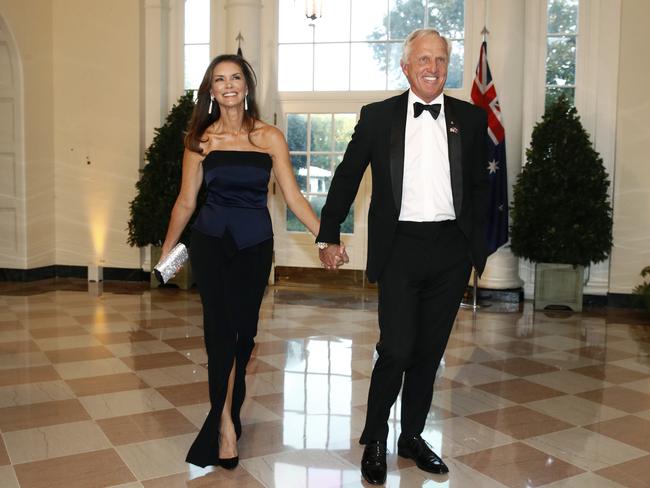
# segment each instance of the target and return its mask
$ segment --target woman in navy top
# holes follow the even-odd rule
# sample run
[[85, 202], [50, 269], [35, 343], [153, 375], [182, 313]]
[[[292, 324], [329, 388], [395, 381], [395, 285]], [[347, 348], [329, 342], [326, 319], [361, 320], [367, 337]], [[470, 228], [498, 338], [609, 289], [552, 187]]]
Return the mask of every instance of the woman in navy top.
[[[298, 188], [291, 165], [287, 144], [280, 130], [259, 120], [255, 93], [256, 77], [248, 62], [236, 55], [223, 55], [214, 59], [207, 68], [198, 92], [196, 106], [186, 135], [181, 188], [173, 209], [162, 253], [163, 258], [176, 243], [194, 211], [200, 186], [205, 181], [207, 198], [193, 226], [190, 249], [191, 264], [203, 305], [205, 346], [207, 351], [211, 409], [187, 456], [187, 462], [200, 466], [219, 465], [231, 470], [238, 465], [237, 439], [241, 436], [240, 410], [245, 396], [245, 370], [254, 346], [259, 310], [270, 272], [273, 244], [271, 221], [267, 206], [267, 188], [272, 170], [288, 206], [315, 237], [319, 232], [319, 220]], [[340, 263], [347, 260], [347, 255], [340, 254]]]

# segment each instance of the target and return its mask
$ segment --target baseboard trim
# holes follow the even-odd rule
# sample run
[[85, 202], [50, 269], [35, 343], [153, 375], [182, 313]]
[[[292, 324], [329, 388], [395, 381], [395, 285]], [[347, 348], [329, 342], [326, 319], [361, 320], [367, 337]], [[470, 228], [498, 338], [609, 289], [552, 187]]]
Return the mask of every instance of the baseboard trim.
[[505, 289], [485, 289], [479, 287], [477, 297], [479, 301], [490, 301], [510, 303], [519, 303], [524, 301], [524, 293], [523, 288]]
[[[27, 269], [0, 268], [0, 282], [6, 282], [10, 281], [21, 282], [29, 282], [54, 278], [78, 278], [87, 279], [87, 268], [83, 266], [63, 265], [51, 265], [49, 266]], [[141, 269], [107, 267], [103, 269], [103, 279], [106, 281], [149, 281], [149, 274]]]
[[608, 293], [607, 298], [607, 307], [620, 308], [645, 309], [645, 304], [641, 295], [635, 294], [612, 293]]
[[[275, 270], [276, 285], [289, 286], [293, 285], [306, 286], [314, 286], [330, 288], [361, 288], [376, 289], [376, 284], [368, 282], [365, 276], [365, 272], [360, 270], [341, 269], [334, 271], [330, 271], [319, 268], [309, 268], [277, 266]], [[83, 266], [63, 265], [51, 265], [43, 267], [28, 269], [0, 268], [0, 282], [29, 282], [54, 278], [76, 278], [87, 279], [87, 268]], [[583, 295], [583, 305], [589, 307], [601, 307], [635, 309], [644, 309], [645, 305], [641, 297], [637, 294], [609, 293], [605, 295]], [[106, 267], [103, 271], [103, 280], [108, 281], [149, 282], [150, 274], [140, 269], [128, 268]], [[511, 303], [519, 303], [524, 301], [524, 293], [523, 288], [497, 290], [478, 288], [478, 300]]]

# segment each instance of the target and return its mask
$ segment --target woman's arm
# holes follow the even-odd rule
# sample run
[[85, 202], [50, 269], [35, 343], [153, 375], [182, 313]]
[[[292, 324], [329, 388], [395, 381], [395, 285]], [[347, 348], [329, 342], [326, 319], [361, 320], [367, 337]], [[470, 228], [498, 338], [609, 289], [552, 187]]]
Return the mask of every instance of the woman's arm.
[[267, 133], [266, 141], [269, 146], [273, 161], [273, 169], [275, 176], [287, 205], [297, 217], [309, 230], [315, 236], [318, 234], [320, 223], [311, 206], [299, 189], [296, 179], [294, 175], [287, 144], [283, 134], [279, 129], [267, 125], [264, 129]]
[[203, 176], [202, 162], [203, 158], [201, 154], [185, 149], [183, 157], [182, 168], [182, 179], [180, 191], [172, 210], [169, 224], [166, 236], [162, 248], [162, 252], [161, 259], [167, 255], [179, 239], [184, 229], [192, 215], [196, 206], [197, 197], [201, 184]]

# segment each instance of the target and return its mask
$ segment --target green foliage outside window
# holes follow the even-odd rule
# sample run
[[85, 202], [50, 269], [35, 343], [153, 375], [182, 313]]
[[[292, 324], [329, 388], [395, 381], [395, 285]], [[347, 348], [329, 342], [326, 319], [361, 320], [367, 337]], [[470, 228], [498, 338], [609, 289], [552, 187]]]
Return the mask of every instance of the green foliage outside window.
[[[352, 114], [292, 114], [287, 116], [287, 139], [293, 168], [299, 187], [318, 216], [325, 202], [330, 183], [336, 167], [340, 161], [349, 141], [356, 122], [356, 116]], [[286, 213], [287, 224], [286, 231], [305, 232], [305, 228], [288, 207]], [[354, 233], [354, 210], [352, 209], [340, 229], [344, 233]]]
[[579, 0], [548, 0], [547, 19], [547, 34], [546, 79], [546, 108], [552, 105], [562, 95], [568, 99], [570, 103], [574, 104], [576, 77], [576, 44], [578, 29], [578, 14]]
[[[461, 88], [463, 81], [464, 44], [464, 0], [395, 0], [391, 9], [384, 19], [382, 28], [377, 28], [367, 39], [371, 41], [378, 41], [386, 39], [386, 32], [388, 32], [389, 43], [377, 43], [373, 44], [374, 57], [381, 68], [398, 68], [402, 50], [402, 42], [413, 30], [424, 27], [430, 27], [437, 30], [452, 42], [452, 54], [450, 59], [446, 87], [451, 88]], [[406, 79], [402, 77], [399, 87], [405, 89], [408, 85]]]

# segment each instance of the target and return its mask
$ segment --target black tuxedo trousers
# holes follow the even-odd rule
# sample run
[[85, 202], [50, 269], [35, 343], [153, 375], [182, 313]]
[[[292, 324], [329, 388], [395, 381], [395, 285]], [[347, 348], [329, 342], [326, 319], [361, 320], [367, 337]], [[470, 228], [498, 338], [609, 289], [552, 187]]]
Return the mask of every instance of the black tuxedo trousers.
[[372, 373], [365, 427], [360, 440], [363, 444], [373, 441], [386, 441], [390, 411], [402, 387], [401, 408], [401, 432], [407, 435], [419, 435], [423, 430], [432, 399], [435, 376], [446, 346], [471, 270], [470, 252], [467, 239], [455, 221], [439, 222], [399, 222], [387, 263], [378, 279], [380, 337], [377, 346], [378, 357]]

